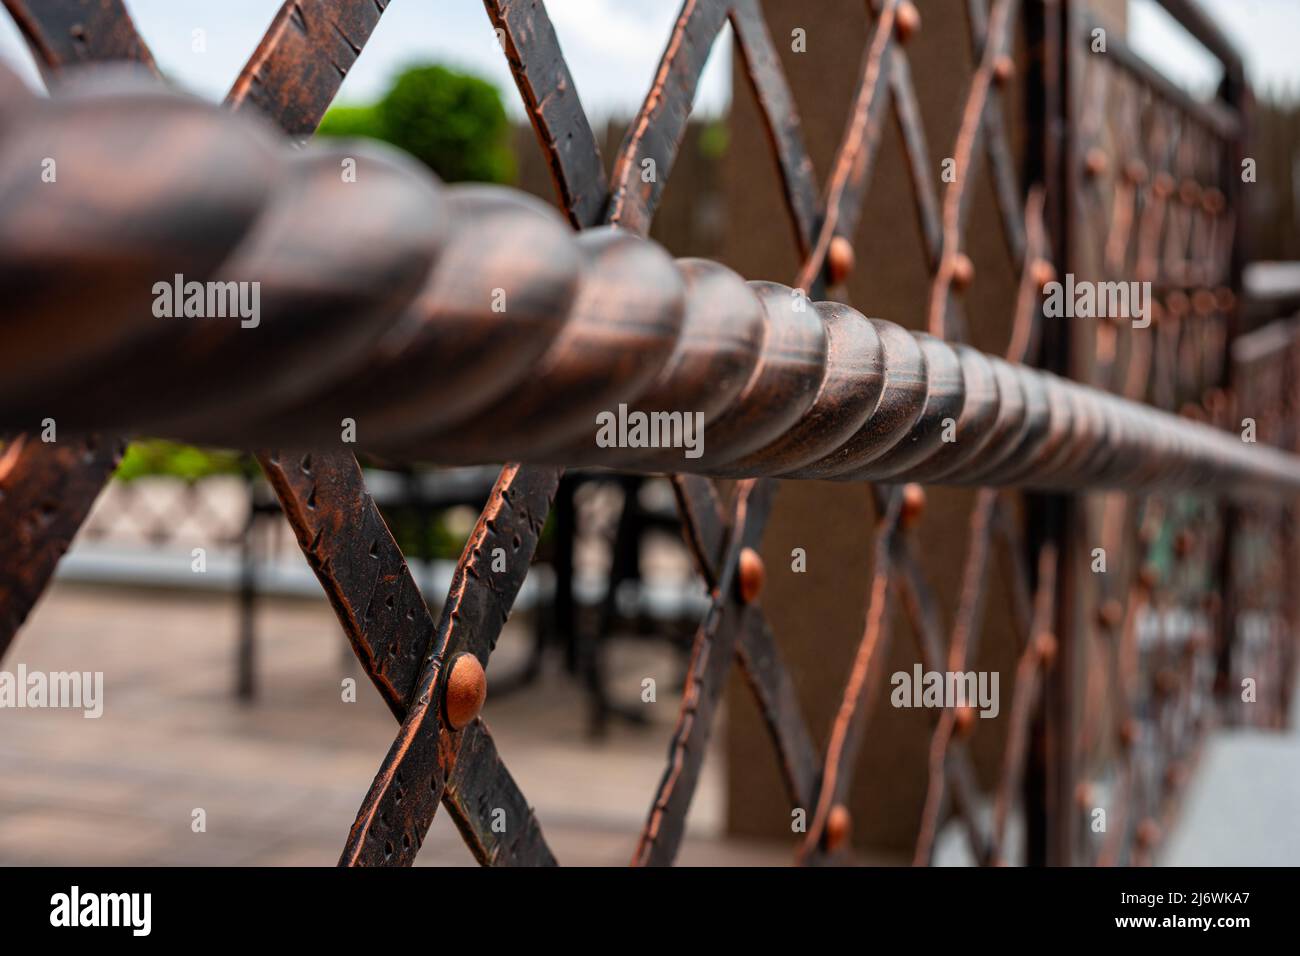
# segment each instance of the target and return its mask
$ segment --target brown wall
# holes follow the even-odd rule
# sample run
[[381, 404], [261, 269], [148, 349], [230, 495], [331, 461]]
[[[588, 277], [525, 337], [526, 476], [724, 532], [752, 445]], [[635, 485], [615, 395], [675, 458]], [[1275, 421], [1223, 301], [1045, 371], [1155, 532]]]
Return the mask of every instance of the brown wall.
[[[672, 170], [671, 180], [653, 221], [651, 236], [678, 257], [697, 256], [717, 259], [721, 253], [725, 218], [720, 144], [725, 143], [726, 129], [712, 127], [717, 121], [693, 121], [688, 124]], [[555, 189], [545, 154], [538, 146], [535, 133], [530, 126], [520, 125], [514, 129], [514, 149], [517, 165], [514, 186], [550, 202], [555, 202]], [[608, 173], [629, 123], [625, 120], [596, 127], [595, 132]]]

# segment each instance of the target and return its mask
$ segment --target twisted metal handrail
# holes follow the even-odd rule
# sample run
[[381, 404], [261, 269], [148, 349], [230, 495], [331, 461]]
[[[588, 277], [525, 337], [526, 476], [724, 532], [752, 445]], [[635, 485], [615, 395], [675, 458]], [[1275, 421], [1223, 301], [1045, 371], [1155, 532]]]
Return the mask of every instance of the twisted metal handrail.
[[[74, 82], [55, 100], [33, 98], [11, 74], [0, 85], [6, 144], [0, 156], [0, 199], [11, 212], [0, 232], [0, 268], [13, 306], [0, 333], [0, 423], [29, 428], [48, 416], [70, 430], [137, 431], [218, 445], [338, 440], [341, 419], [354, 419], [359, 448], [442, 463], [503, 460], [697, 472], [701, 474], [1142, 490], [1197, 486], [1237, 495], [1300, 491], [1300, 459], [1190, 420], [882, 321], [773, 282], [747, 282], [717, 262], [672, 259], [659, 245], [612, 226], [574, 234], [554, 210], [509, 188], [446, 186], [402, 155], [367, 143], [290, 151], [255, 122], [166, 90], [138, 74], [104, 82]], [[618, 409], [700, 415], [705, 435], [699, 458], [675, 449], [596, 446], [597, 415]], [[234, 318], [159, 318], [153, 308], [158, 286], [173, 282], [257, 282], [261, 307], [254, 329]], [[58, 190], [29, 173], [54, 158]]]

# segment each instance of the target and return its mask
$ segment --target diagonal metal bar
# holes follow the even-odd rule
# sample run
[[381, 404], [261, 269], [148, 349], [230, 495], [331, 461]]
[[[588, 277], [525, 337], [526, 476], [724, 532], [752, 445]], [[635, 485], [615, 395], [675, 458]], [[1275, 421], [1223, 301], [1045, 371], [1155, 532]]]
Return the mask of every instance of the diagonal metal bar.
[[30, 49], [43, 75], [49, 78], [71, 64], [107, 61], [137, 62], [154, 73], [158, 71], [149, 49], [138, 33], [122, 0], [5, 0], [5, 5]]
[[764, 617], [751, 612], [743, 623], [737, 650], [742, 675], [752, 692], [773, 743], [784, 780], [793, 806], [807, 808], [815, 804], [821, 769], [816, 749], [808, 730], [793, 680], [777, 649], [775, 638]]
[[560, 205], [576, 228], [595, 226], [604, 216], [609, 190], [598, 146], [544, 5], [526, 0], [484, 0], [485, 7], [504, 44], [504, 51], [543, 152], [549, 162]]
[[1041, 690], [1041, 674], [1051, 664], [1057, 642], [1049, 630], [1054, 615], [1057, 565], [1055, 546], [1047, 545], [1040, 551], [1038, 582], [1031, 633], [1019, 661], [1010, 714], [1010, 723], [1000, 776], [995, 793], [990, 858], [994, 864], [1000, 863], [1007, 822], [1013, 796], [1019, 791], [1025, 765], [1025, 757], [1034, 705]]
[[775, 489], [772, 482], [747, 480], [738, 487], [728, 551], [713, 589], [711, 607], [697, 632], [677, 724], [669, 748], [668, 764], [633, 858], [634, 865], [666, 865], [672, 862], [684, 834], [685, 818], [704, 759], [712, 725], [736, 650], [737, 632], [749, 628], [748, 619], [760, 611], [737, 597], [735, 591], [740, 552], [760, 542]]
[[684, 0], [650, 89], [621, 146], [612, 174], [606, 221], [645, 236], [671, 170], [684, 133], [698, 82], [713, 44], [727, 17], [726, 0]]
[[932, 177], [932, 170], [918, 103], [911, 79], [910, 67], [906, 54], [897, 49], [890, 60], [890, 84], [895, 115], [908, 165], [911, 183], [928, 264], [932, 273], [938, 270], [943, 242], [941, 213]]
[[945, 194], [943, 206], [944, 243], [940, 268], [932, 285], [928, 325], [932, 334], [943, 336], [949, 329], [951, 295], [977, 177], [983, 138], [988, 130], [985, 118], [997, 62], [1007, 48], [1019, 0], [996, 0], [982, 47], [980, 62], [970, 84], [953, 153], [958, 178]]
[[[927, 582], [916, 553], [915, 543], [905, 532], [900, 541], [898, 564], [898, 585], [917, 639], [924, 668], [930, 671], [940, 670], [945, 666], [942, 651], [942, 627], [938, 617], [938, 601]], [[978, 817], [978, 785], [972, 757], [964, 740], [952, 741], [943, 766], [946, 773], [951, 773], [951, 794], [954, 798], [954, 807], [964, 826], [975, 860], [987, 860], [987, 839]], [[952, 712], [945, 710], [939, 713], [939, 721]]]
[[472, 853], [481, 864], [488, 866], [550, 866], [556, 864], [532, 810], [503, 763], [482, 719], [476, 719], [458, 733], [459, 740], [446, 782], [444, 804]]
[[225, 101], [232, 110], [252, 110], [267, 116], [293, 138], [305, 138], [313, 134], [390, 1], [347, 2], [343, 0], [286, 0], [234, 83]]
[[[990, 165], [990, 175], [1009, 253], [1013, 262], [1020, 262], [1024, 258], [1026, 237], [1020, 215], [1022, 202], [1002, 111], [1002, 90], [1011, 77], [1000, 74], [1002, 66], [1010, 67], [1013, 62], [1008, 54], [1000, 54], [994, 62], [994, 85], [985, 104], [983, 120], [985, 128], [984, 142]], [[989, 38], [988, 23], [988, 0], [968, 0], [968, 8], [972, 51], [977, 61], [981, 62]]]
[[420, 592], [378, 508], [365, 489], [363, 473], [354, 456], [346, 452], [271, 452], [258, 454], [259, 463], [276, 494], [309, 565], [317, 575], [362, 666], [395, 717], [403, 719], [435, 629]]
[[[971, 515], [968, 549], [963, 569], [960, 599], [949, 647], [947, 669], [951, 672], [964, 672], [966, 659], [974, 649], [982, 620], [988, 570], [988, 560], [993, 518], [998, 492], [984, 488], [979, 493]], [[929, 778], [913, 859], [913, 865], [929, 864], [938, 826], [940, 810], [948, 785], [946, 772], [957, 719], [956, 710], [945, 708], [932, 735], [929, 756]]]
[[20, 627], [44, 591], [58, 563], [120, 459], [123, 450], [122, 443], [94, 436], [48, 444], [31, 435], [19, 435], [0, 448], [0, 527], [5, 528], [5, 547], [0, 553], [0, 661]]
[[793, 98], [778, 58], [758, 0], [737, 0], [732, 5], [730, 16], [738, 49], [744, 61], [746, 78], [759, 105], [779, 168], [787, 206], [795, 228], [795, 236], [801, 259], [810, 256], [812, 242], [816, 234], [819, 202], [813, 167], [803, 139], [802, 128]]

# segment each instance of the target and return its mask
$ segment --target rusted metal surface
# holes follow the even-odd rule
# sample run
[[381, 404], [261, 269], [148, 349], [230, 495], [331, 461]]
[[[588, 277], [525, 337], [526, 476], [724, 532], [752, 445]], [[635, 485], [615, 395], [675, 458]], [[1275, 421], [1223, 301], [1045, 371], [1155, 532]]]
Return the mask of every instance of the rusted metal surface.
[[[1020, 650], [1007, 742], [987, 821], [965, 738], [970, 714], [938, 710], [915, 862], [929, 862], [939, 826], [956, 818], [977, 862], [1004, 863], [1007, 821], [1023, 788], [1031, 861], [1049, 836], [1057, 862], [1145, 862], [1204, 725], [1206, 640], [1143, 637], [1177, 608], [1210, 605], [1202, 570], [1250, 537], [1294, 558], [1293, 497], [1300, 485], [1294, 441], [1274, 429], [1253, 445], [1219, 429], [1234, 413], [1224, 357], [1235, 333], [1232, 292], [1240, 274], [1235, 164], [1245, 123], [1240, 58], [1192, 4], [1164, 3], [1225, 64], [1226, 84], [1214, 104], [1190, 100], [1112, 37], [1113, 56], [1084, 68], [1085, 4], [970, 0], [966, 12], [974, 63], [955, 143], [963, 174], [939, 199], [904, 44], [923, 26], [913, 4], [871, 0], [856, 98], [821, 197], [759, 0], [685, 0], [609, 182], [543, 3], [484, 0], [555, 178], [561, 216], [507, 190], [440, 186], [399, 159], [358, 148], [362, 202], [330, 187], [339, 155], [295, 156], [211, 108], [153, 91], [62, 93], [46, 108], [5, 78], [5, 107], [101, 167], [146, 177], [145, 154], [202, 156], [181, 174], [148, 165], [155, 230], [171, 260], [135, 250], [141, 272], [227, 278], [266, 273], [266, 328], [254, 357], [243, 334], [146, 321], [147, 303], [50, 235], [36, 253], [16, 237], [0, 245], [0, 261], [72, 272], [99, 297], [96, 324], [52, 285], [6, 325], [0, 414], [19, 429], [53, 408], [63, 429], [143, 430], [197, 441], [315, 449], [260, 458], [365, 670], [402, 725], [345, 846], [343, 863], [410, 864], [441, 800], [481, 863], [553, 864], [539, 827], [478, 717], [484, 680], [463, 654], [485, 666], [532, 556], [563, 465], [595, 464], [743, 478], [734, 494], [695, 474], [673, 478], [688, 543], [711, 592], [668, 762], [633, 862], [672, 862], [731, 660], [738, 660], [771, 733], [794, 808], [810, 813], [800, 859], [813, 864], [847, 853], [851, 823], [844, 805], [865, 717], [877, 693], [892, 604], [910, 619], [925, 668], [963, 670], [978, 643], [992, 550], [1008, 557]], [[929, 337], [698, 260], [676, 261], [644, 237], [665, 188], [709, 49], [728, 19], [769, 132], [803, 265], [793, 283], [813, 298], [845, 277], [887, 110], [897, 119], [930, 275]], [[761, 607], [761, 575], [752, 558], [775, 486], [761, 475], [877, 481], [874, 578], [866, 627], [825, 755], [817, 754]], [[360, 422], [359, 446], [434, 461], [535, 461], [506, 467], [462, 556], [440, 621], [435, 626], [337, 431], [340, 415]], [[295, 139], [310, 135], [387, 4], [287, 2], [233, 88], [227, 105], [268, 115]], [[23, 437], [3, 450], [0, 515], [28, 530], [54, 499], [47, 535], [28, 533], [0, 562], [0, 611], [17, 627], [113, 464], [107, 450], [45, 452]], [[1011, 518], [1011, 492], [988, 488], [975, 499], [958, 607], [948, 636], [913, 536], [925, 495], [904, 480], [1045, 488], [1079, 497], [1077, 521], [1049, 503], [1024, 533]], [[961, 294], [979, 280], [964, 249], [975, 179], [985, 159], [1019, 292], [1005, 360], [967, 348]], [[1093, 269], [1104, 279], [1130, 275], [1156, 283], [1159, 312], [1147, 339], [1103, 321], [1082, 353], [1040, 326], [1040, 289], [1057, 272]], [[152, 60], [118, 3], [7, 4], [47, 72], [73, 60]], [[634, 410], [701, 410], [707, 430], [704, 454], [595, 447], [593, 415], [624, 403]], [[1012, 34], [1022, 8], [1031, 31], [1030, 183], [1019, 185], [1001, 95], [1014, 72]], [[1257, 587], [1239, 603], [1273, 628], [1269, 655], [1293, 661], [1296, 606], [1270, 606]], [[1094, 781], [1118, 793], [1110, 837], [1099, 851], [1081, 845], [1079, 823]], [[1076, 585], [1072, 554], [1097, 539], [1123, 564], [1092, 593]], [[66, 215], [88, 216], [92, 237], [129, 234], [110, 208], [73, 192]], [[1211, 499], [1225, 495], [1263, 504], [1237, 534]], [[1215, 649], [1225, 675], [1258, 665], [1228, 631]], [[1239, 398], [1264, 407], [1297, 369], [1270, 359], [1279, 379]], [[1083, 726], [1060, 721], [1065, 690], [1083, 695]], [[1176, 574], [1152, 566], [1152, 548], [1175, 540]], [[1105, 648], [1070, 623], [1078, 610], [1098, 621]], [[84, 122], [91, 115], [130, 132], [106, 141]], [[1036, 359], [1088, 386], [1024, 368]], [[1114, 492], [1094, 507], [1082, 493], [1107, 486]], [[52, 348], [33, 331], [68, 328]], [[490, 309], [496, 289], [512, 304], [504, 314]], [[1270, 687], [1273, 714], [1291, 689]]]
[[4, 546], [0, 553], [0, 660], [45, 588], [55, 568], [106, 481], [118, 464], [124, 447], [120, 443], [91, 436], [54, 443], [43, 442], [37, 434], [15, 436], [0, 451], [0, 527], [4, 527]]
[[[485, 666], [526, 573], [558, 481], [558, 471], [531, 472], [531, 481], [515, 482], [515, 467], [504, 470], [459, 560], [436, 633], [422, 659], [419, 676], [410, 692], [401, 730], [361, 807], [340, 860], [345, 865], [409, 865], [423, 841], [461, 749], [460, 736], [448, 721], [444, 706], [448, 675], [443, 673], [457, 654], [471, 653]], [[530, 814], [521, 819], [505, 820], [504, 831], [513, 842], [535, 825]], [[526, 836], [527, 843], [545, 849], [539, 836]], [[493, 570], [499, 548], [506, 570]], [[475, 733], [484, 737], [487, 731], [480, 726]], [[546, 858], [523, 862], [554, 862]]]
[[389, 0], [349, 3], [332, 0], [296, 0], [284, 4], [229, 92], [225, 103], [234, 110], [252, 110], [262, 113], [291, 136], [305, 138], [313, 133], [388, 5]]
[[544, 5], [517, 0], [485, 0], [485, 7], [504, 45], [503, 49], [518, 84], [519, 91], [529, 113], [541, 147], [550, 162], [560, 204], [576, 228], [592, 227], [603, 219], [609, 190], [599, 149]]
[[[555, 493], [546, 473], [518, 507], [509, 506], [516, 470], [508, 468], [494, 490], [488, 513], [479, 524], [456, 569], [451, 596], [436, 627], [397, 545], [365, 488], [360, 468], [349, 453], [271, 453], [259, 456], [307, 560], [319, 578], [367, 675], [402, 725], [401, 739], [416, 741], [409, 755], [385, 781], [399, 805], [409, 781], [422, 781], [387, 833], [369, 838], [369, 855], [356, 854], [349, 862], [409, 863], [413, 859], [440, 799], [446, 799], [459, 826], [478, 834], [472, 847], [482, 860], [514, 861], [529, 846], [537, 852], [519, 862], [543, 862], [550, 856], [531, 816], [518, 814], [505, 840], [474, 809], [491, 796], [490, 806], [527, 806], [497, 757], [486, 727], [477, 718], [459, 733], [442, 728], [443, 686], [436, 680], [449, 651], [473, 652], [485, 664], [536, 546], [537, 525], [530, 518]], [[491, 573], [492, 547], [506, 548], [508, 572]], [[482, 758], [471, 767], [456, 769], [457, 754], [467, 745]], [[445, 791], [449, 773], [459, 784]]]
[[105, 61], [125, 61], [138, 63], [156, 74], [157, 68], [149, 50], [137, 32], [122, 0], [5, 0], [5, 5], [44, 75], [50, 77], [71, 64]]

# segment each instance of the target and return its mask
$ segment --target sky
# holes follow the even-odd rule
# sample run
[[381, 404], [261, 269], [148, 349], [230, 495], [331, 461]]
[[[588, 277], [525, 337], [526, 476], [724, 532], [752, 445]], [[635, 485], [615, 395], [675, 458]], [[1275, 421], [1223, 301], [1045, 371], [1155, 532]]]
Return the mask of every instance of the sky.
[[[547, 6], [582, 100], [593, 120], [634, 114], [648, 88], [680, 0], [549, 0]], [[393, 0], [342, 89], [339, 102], [368, 103], [382, 93], [394, 73], [410, 62], [433, 60], [460, 67], [495, 81], [505, 93], [508, 108], [519, 118], [522, 109], [481, 0]], [[282, 0], [126, 0], [127, 6], [165, 73], [179, 84], [205, 97], [220, 99], [269, 24]], [[1260, 89], [1287, 84], [1300, 90], [1300, 0], [1199, 0], [1245, 53], [1252, 81]], [[1158, 9], [1154, 0], [1130, 0], [1129, 43], [1166, 73], [1194, 89], [1211, 89], [1217, 80], [1214, 62]], [[697, 111], [714, 115], [725, 109], [730, 97], [730, 29], [715, 46], [698, 94]], [[30, 58], [7, 15], [0, 13], [0, 55], [39, 86]], [[192, 50], [193, 30], [206, 30], [206, 52]], [[922, 13], [938, 4], [959, 4], [959, 0], [921, 0]]]

